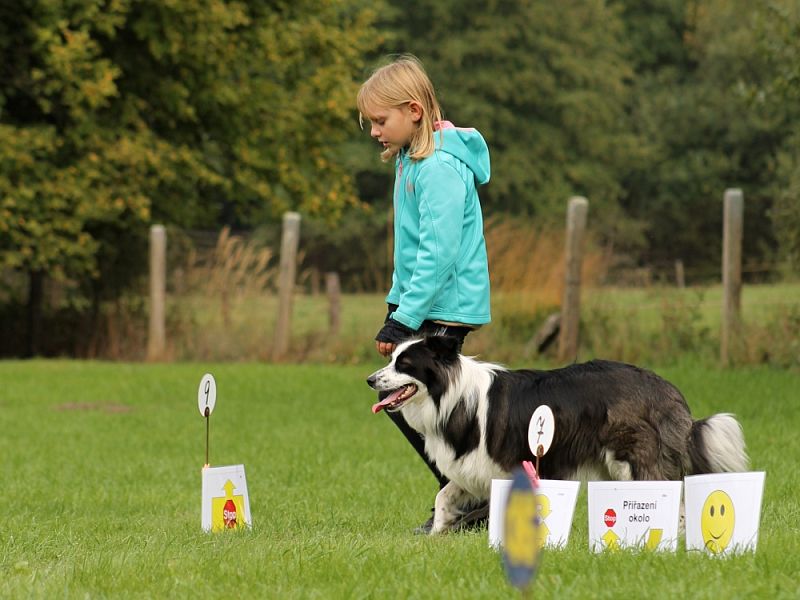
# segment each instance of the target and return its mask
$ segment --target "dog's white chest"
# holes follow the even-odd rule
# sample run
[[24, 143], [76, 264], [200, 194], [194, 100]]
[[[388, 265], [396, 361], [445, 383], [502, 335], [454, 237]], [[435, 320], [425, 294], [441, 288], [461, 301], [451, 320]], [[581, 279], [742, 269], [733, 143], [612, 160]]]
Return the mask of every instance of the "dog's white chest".
[[485, 499], [489, 497], [492, 479], [508, 477], [508, 473], [504, 472], [487, 454], [482, 443], [474, 450], [456, 459], [454, 449], [438, 436], [430, 436], [425, 438], [425, 449], [429, 456], [446, 477], [474, 496]]

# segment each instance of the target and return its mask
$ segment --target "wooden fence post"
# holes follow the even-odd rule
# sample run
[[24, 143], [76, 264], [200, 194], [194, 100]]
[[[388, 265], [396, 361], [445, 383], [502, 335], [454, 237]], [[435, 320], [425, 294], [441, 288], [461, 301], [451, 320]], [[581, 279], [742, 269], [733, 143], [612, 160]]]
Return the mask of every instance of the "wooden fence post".
[[561, 311], [561, 318], [558, 355], [561, 362], [575, 360], [577, 356], [580, 312], [580, 291], [582, 260], [582, 249], [588, 209], [588, 201], [582, 197], [574, 197], [569, 200], [567, 219], [567, 230], [565, 268], [565, 285]]
[[678, 288], [683, 289], [685, 288], [685, 278], [684, 265], [682, 259], [676, 259], [675, 264], [676, 284]]
[[149, 329], [147, 353], [147, 361], [157, 361], [164, 358], [166, 344], [165, 325], [166, 283], [166, 232], [163, 225], [152, 225], [150, 231], [150, 296]]
[[740, 322], [742, 275], [743, 200], [743, 192], [739, 189], [727, 189], [724, 194], [723, 255], [722, 265], [723, 297], [720, 355], [722, 365], [726, 366], [730, 363], [731, 351], [739, 341], [741, 331]]
[[291, 328], [292, 298], [294, 291], [296, 277], [297, 255], [301, 216], [295, 212], [288, 212], [283, 215], [283, 224], [280, 257], [280, 266], [278, 286], [278, 310], [274, 338], [274, 347], [273, 354], [276, 359], [282, 358], [288, 350]]
[[341, 291], [339, 274], [336, 272], [329, 272], [325, 274], [325, 283], [327, 295], [329, 303], [329, 335], [334, 336], [339, 334], [341, 321]]

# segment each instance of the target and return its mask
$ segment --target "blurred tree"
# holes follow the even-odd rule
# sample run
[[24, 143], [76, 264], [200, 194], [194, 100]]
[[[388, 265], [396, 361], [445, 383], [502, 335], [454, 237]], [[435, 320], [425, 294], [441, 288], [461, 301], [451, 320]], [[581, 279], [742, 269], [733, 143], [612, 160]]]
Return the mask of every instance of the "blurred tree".
[[623, 201], [627, 214], [646, 224], [647, 249], [640, 256], [640, 261], [670, 270], [675, 259], [681, 258], [695, 276], [706, 279], [718, 276], [722, 231], [722, 199], [725, 188], [741, 187], [745, 193], [744, 260], [757, 264], [770, 257], [775, 243], [768, 215], [773, 199], [772, 185], [777, 150], [785, 137], [786, 110], [774, 111], [755, 101], [753, 91], [769, 79], [770, 68], [758, 49], [758, 35], [752, 24], [759, 6], [744, 0], [649, 0], [645, 4], [632, 0], [616, 0], [623, 9], [637, 71], [630, 110], [639, 145], [640, 160], [634, 161], [623, 183], [627, 193]]
[[688, 32], [687, 11], [695, 3], [691, 0], [610, 0], [610, 4], [618, 9], [623, 20], [628, 46], [630, 60], [637, 74], [657, 72], [667, 69], [671, 70], [686, 71], [690, 67], [691, 59], [684, 44], [684, 34]]
[[[383, 53], [412, 52], [424, 61], [449, 118], [458, 124], [476, 126], [484, 133], [492, 151], [494, 177], [482, 197], [487, 212], [513, 212], [562, 223], [565, 198], [574, 194], [587, 194], [592, 204], [590, 223], [619, 251], [629, 254], [636, 262], [653, 265], [671, 274], [674, 259], [683, 258], [691, 275], [705, 279], [718, 277], [721, 242], [722, 196], [727, 187], [742, 187], [746, 193], [745, 258], [755, 264], [772, 259], [777, 237], [788, 240], [796, 229], [782, 224], [791, 206], [791, 182], [797, 180], [797, 137], [792, 136], [796, 102], [768, 105], [754, 90], [787, 100], [771, 83], [782, 72], [781, 81], [790, 81], [796, 71], [792, 31], [784, 15], [782, 32], [753, 27], [759, 15], [785, 12], [796, 0], [774, 0], [775, 8], [742, 0], [620, 0], [559, 3], [558, 7], [535, 1], [412, 0], [401, 10], [382, 13], [381, 29], [387, 34]], [[369, 197], [389, 196], [386, 172], [361, 159], [360, 188]], [[762, 43], [771, 40], [771, 50], [761, 49]], [[779, 20], [761, 16], [777, 27]]]
[[[220, 0], [25, 0], [0, 5], [0, 145], [0, 266], [30, 273], [30, 331], [37, 333], [43, 276], [78, 278], [95, 305], [105, 296], [117, 294], [130, 280], [133, 262], [143, 268], [146, 225], [153, 221], [190, 226], [242, 223], [273, 216], [289, 208], [330, 215], [355, 202], [352, 180], [334, 153], [352, 122], [352, 103], [364, 53], [381, 39], [371, 26], [375, 13], [365, 0], [224, 1]], [[37, 352], [34, 334], [28, 353]]]
[[534, 215], [540, 223], [554, 220], [562, 224], [567, 197], [577, 194], [590, 197], [593, 225], [610, 236], [620, 229], [623, 217], [618, 207], [621, 175], [633, 151], [634, 136], [629, 135], [625, 111], [628, 90], [625, 81], [633, 74], [626, 58], [625, 34], [618, 12], [600, 0], [570, 0], [558, 3], [506, 0], [415, 0], [405, 3], [403, 11], [384, 14], [384, 26], [390, 31], [388, 52], [409, 52], [420, 57], [436, 87], [447, 118], [460, 126], [475, 126], [486, 137], [492, 156], [492, 182], [481, 195], [486, 211]]
[[793, 0], [777, 0], [760, 6], [755, 27], [758, 39], [758, 48], [766, 59], [770, 78], [754, 94], [755, 103], [765, 106], [768, 111], [781, 116], [778, 128], [784, 135], [776, 156], [774, 168], [774, 183], [770, 190], [774, 199], [770, 216], [779, 246], [779, 254], [795, 277], [800, 273], [800, 4]]

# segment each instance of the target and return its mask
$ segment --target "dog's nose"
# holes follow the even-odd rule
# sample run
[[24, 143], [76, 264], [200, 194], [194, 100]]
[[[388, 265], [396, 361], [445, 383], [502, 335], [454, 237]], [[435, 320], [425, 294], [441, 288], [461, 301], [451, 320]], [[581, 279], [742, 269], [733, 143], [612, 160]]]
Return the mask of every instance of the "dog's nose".
[[375, 374], [371, 374], [366, 380], [367, 384], [371, 387], [374, 388], [377, 378]]

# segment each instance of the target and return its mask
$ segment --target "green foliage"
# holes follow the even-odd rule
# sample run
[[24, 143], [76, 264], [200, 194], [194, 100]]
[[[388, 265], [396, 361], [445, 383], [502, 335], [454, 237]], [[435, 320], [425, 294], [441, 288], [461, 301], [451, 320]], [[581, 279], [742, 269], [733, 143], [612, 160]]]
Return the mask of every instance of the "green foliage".
[[629, 159], [633, 139], [626, 131], [624, 110], [627, 94], [625, 80], [632, 74], [624, 56], [624, 31], [618, 13], [603, 2], [561, 2], [556, 11], [548, 3], [497, 1], [449, 1], [415, 0], [387, 24], [394, 34], [390, 51], [412, 52], [422, 59], [437, 88], [447, 118], [458, 125], [478, 127], [488, 141], [492, 155], [492, 182], [481, 195], [487, 210], [533, 214], [543, 221], [562, 220], [565, 199], [574, 193], [592, 197], [593, 213], [603, 230], [608, 230], [617, 214], [621, 168]]
[[115, 182], [108, 177], [113, 169], [103, 157], [108, 151], [117, 154], [114, 144], [99, 132], [98, 112], [108, 108], [112, 97], [117, 91], [114, 81], [120, 72], [102, 53], [100, 45], [83, 24], [92, 17], [98, 29], [114, 28], [114, 10], [102, 14], [87, 7], [75, 8], [74, 23], [65, 18], [69, 10], [56, 1], [3, 8], [0, 50], [8, 58], [0, 69], [0, 136], [4, 141], [0, 150], [0, 267], [47, 273], [56, 277], [96, 275], [99, 243], [88, 230], [87, 225], [104, 224], [114, 228], [149, 218], [149, 206], [135, 185], [126, 187], [124, 177]]
[[[689, 263], [711, 265], [720, 264], [722, 198], [725, 188], [741, 187], [745, 194], [745, 258], [757, 262], [769, 256], [768, 248], [773, 244], [770, 224], [766, 215], [772, 199], [769, 187], [772, 180], [774, 156], [783, 134], [779, 126], [782, 118], [753, 103], [752, 86], [762, 80], [767, 72], [763, 59], [755, 49], [756, 35], [749, 24], [756, 8], [747, 2], [682, 2], [660, 3], [671, 8], [673, 40], [668, 61], [658, 61], [652, 69], [642, 71], [634, 83], [632, 113], [639, 136], [642, 160], [633, 165], [626, 182], [626, 213], [646, 223], [649, 252], [642, 257], [645, 261], [670, 265], [678, 257]], [[639, 38], [639, 43], [645, 45], [651, 40]], [[685, 6], [685, 13], [674, 9]]]
[[82, 187], [77, 180], [87, 171], [88, 161], [60, 168], [57, 161], [59, 143], [55, 128], [47, 126], [18, 128], [0, 124], [0, 135], [5, 141], [0, 147], [0, 211], [0, 250], [0, 267], [47, 271], [56, 276], [67, 274], [78, 274], [93, 268], [97, 244], [83, 228], [84, 221], [80, 216], [92, 214], [95, 220], [115, 217], [109, 206], [96, 205], [91, 197], [84, 196]]
[[[787, 249], [796, 227], [784, 220], [787, 212], [794, 214], [792, 183], [796, 167], [795, 105], [785, 91], [796, 89], [798, 57], [791, 0], [776, 2], [773, 7], [743, 0], [663, 0], [560, 3], [557, 11], [543, 2], [468, 2], [416, 0], [401, 10], [384, 14], [382, 27], [387, 33], [386, 53], [411, 52], [423, 58], [450, 119], [459, 124], [476, 126], [486, 135], [493, 157], [493, 180], [481, 195], [486, 211], [534, 214], [538, 222], [561, 222], [567, 197], [580, 193], [591, 199], [590, 226], [619, 252], [630, 254], [633, 261], [669, 270], [677, 257], [694, 269], [715, 272], [720, 259], [722, 198], [726, 188], [739, 187], [745, 191], [745, 258], [756, 265], [775, 258], [776, 235]], [[762, 101], [766, 84], [782, 93], [783, 105]]]
[[777, 157], [775, 200], [770, 214], [778, 244], [781, 257], [786, 260], [787, 268], [795, 278], [800, 274], [800, 130], [795, 135], [786, 140]]
[[784, 134], [774, 165], [773, 206], [770, 214], [781, 257], [785, 259], [789, 268], [794, 275], [800, 274], [800, 6], [790, 0], [769, 3], [761, 9], [757, 23], [759, 48], [768, 64], [771, 77], [756, 93], [758, 99], [767, 109], [781, 116], [780, 127]]
[[682, 35], [686, 28], [686, 14], [692, 0], [612, 0], [611, 5], [618, 8], [625, 26], [626, 37], [629, 41], [629, 56], [637, 74], [645, 74], [655, 72], [665, 69], [687, 69], [690, 62]]
[[356, 202], [350, 175], [337, 159], [335, 148], [349, 124], [361, 57], [378, 39], [371, 26], [375, 12], [362, 0], [287, 2], [229, 2], [222, 0], [96, 0], [90, 1], [30, 0], [0, 7], [0, 139], [0, 267], [78, 279], [91, 299], [116, 296], [146, 264], [146, 226], [153, 221], [190, 227], [264, 220], [291, 208], [332, 216]]
[[[645, 262], [668, 265], [678, 258], [695, 265], [718, 266], [721, 243], [722, 194], [726, 188], [741, 187], [745, 194], [744, 260], [757, 264], [776, 259], [776, 248], [781, 250], [781, 258], [797, 257], [798, 208], [797, 195], [798, 116], [797, 87], [792, 90], [800, 60], [797, 44], [798, 21], [796, 5], [791, 0], [768, 3], [712, 0], [696, 1], [677, 0], [648, 2], [655, 10], [649, 14], [638, 2], [622, 2], [639, 67], [634, 85], [632, 117], [639, 134], [642, 160], [633, 166], [624, 185], [628, 195], [624, 203], [627, 214], [645, 224], [649, 250], [639, 256]], [[651, 48], [658, 48], [659, 60], [653, 60]]]
[[[139, 227], [152, 219], [186, 226], [215, 224], [222, 218], [246, 221], [257, 215], [275, 215], [289, 208], [331, 213], [354, 201], [351, 181], [331, 151], [348, 121], [360, 56], [370, 44], [372, 13], [359, 2], [254, 3], [174, 0], [170, 2], [116, 0], [87, 3], [44, 2], [6, 11], [0, 44], [14, 60], [5, 62], [1, 95], [3, 138], [13, 141], [2, 154], [3, 232], [8, 248], [41, 246], [33, 242], [47, 234], [30, 221], [60, 216], [71, 222], [56, 226], [69, 251], [87, 263], [95, 250], [85, 230], [86, 223], [115, 223], [120, 227]], [[53, 253], [47, 250], [28, 260], [33, 267], [47, 266]], [[24, 262], [20, 256], [7, 259], [12, 267]]]

